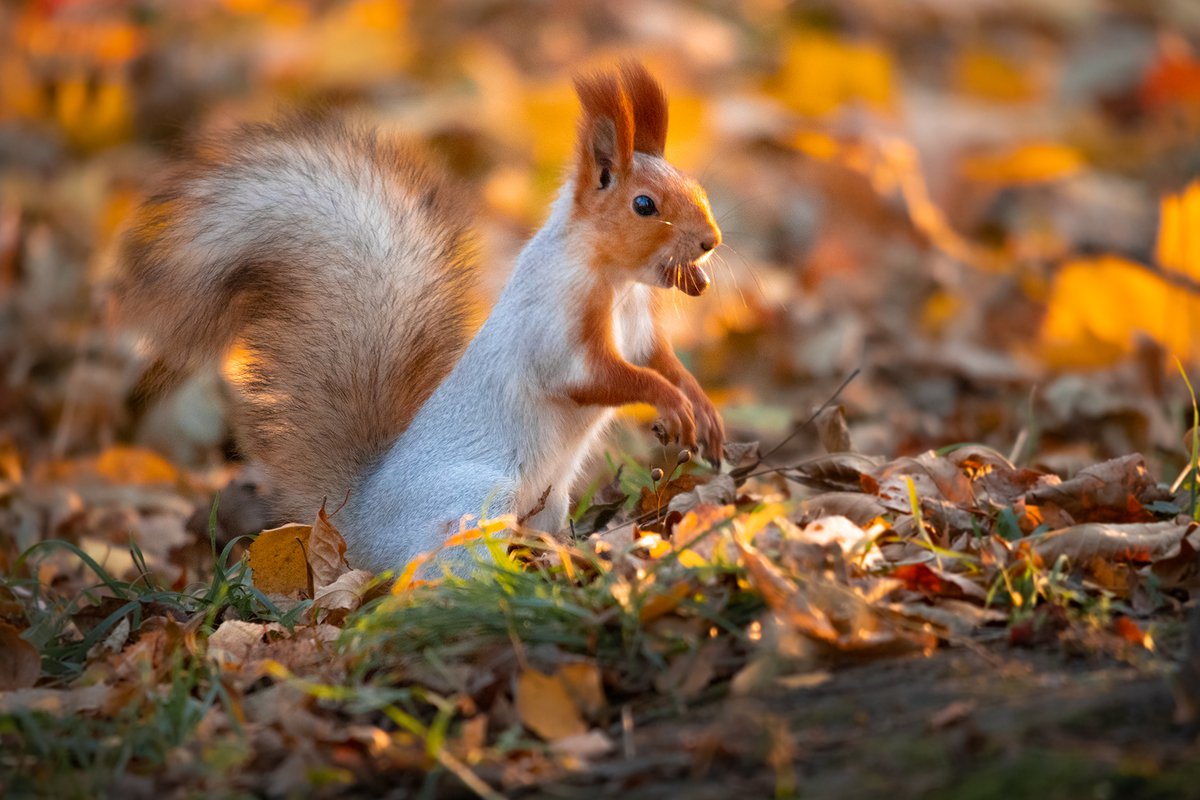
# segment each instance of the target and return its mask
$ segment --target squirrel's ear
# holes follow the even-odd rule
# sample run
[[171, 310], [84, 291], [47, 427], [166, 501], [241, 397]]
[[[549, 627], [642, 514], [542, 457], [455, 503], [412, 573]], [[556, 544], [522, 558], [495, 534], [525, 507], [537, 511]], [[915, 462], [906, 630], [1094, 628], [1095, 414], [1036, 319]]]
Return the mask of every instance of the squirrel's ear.
[[624, 93], [616, 76], [611, 73], [575, 78], [575, 87], [581, 102], [583, 111], [579, 126], [577, 188], [606, 188], [613, 176], [626, 174], [632, 164], [634, 133], [633, 116], [628, 97]]
[[629, 58], [621, 63], [621, 82], [629, 99], [634, 121], [634, 150], [660, 157], [664, 155], [668, 118], [667, 102], [664, 91], [659, 83], [641, 63]]

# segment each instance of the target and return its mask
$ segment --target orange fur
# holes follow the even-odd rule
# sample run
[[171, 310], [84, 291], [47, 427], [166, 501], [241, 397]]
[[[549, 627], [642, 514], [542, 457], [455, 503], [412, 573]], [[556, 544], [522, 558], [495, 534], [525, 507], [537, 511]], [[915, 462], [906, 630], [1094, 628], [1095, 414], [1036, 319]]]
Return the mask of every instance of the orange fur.
[[621, 82], [630, 102], [634, 121], [634, 150], [663, 157], [668, 126], [668, 108], [666, 98], [661, 86], [642, 65], [635, 61], [627, 60], [621, 64]]
[[[657, 309], [646, 309], [653, 319], [654, 345], [645, 367], [624, 361], [613, 340], [614, 287], [633, 281], [646, 282], [646, 270], [657, 271], [652, 280], [659, 286], [704, 290], [696, 285], [695, 264], [722, 241], [703, 188], [662, 160], [667, 128], [667, 106], [661, 87], [639, 63], [626, 61], [617, 73], [590, 76], [576, 81], [584, 114], [580, 123], [571, 229], [587, 258], [595, 282], [584, 301], [578, 334], [589, 378], [569, 391], [568, 396], [579, 404], [614, 406], [637, 401], [656, 405], [671, 430], [688, 446], [695, 445], [697, 428], [710, 457], [719, 459], [724, 434], [720, 417], [695, 380], [674, 355], [657, 319]], [[653, 199], [658, 212], [649, 218], [634, 214], [630, 204], [641, 194]], [[610, 182], [603, 181], [607, 169]]]
[[613, 295], [611, 288], [597, 289], [585, 302], [581, 316], [581, 343], [591, 380], [569, 389], [568, 397], [580, 405], [616, 406], [638, 402], [653, 404], [664, 414], [670, 432], [687, 444], [695, 443], [695, 421], [691, 403], [681, 391], [656, 370], [631, 364], [620, 357], [613, 341], [612, 326]]

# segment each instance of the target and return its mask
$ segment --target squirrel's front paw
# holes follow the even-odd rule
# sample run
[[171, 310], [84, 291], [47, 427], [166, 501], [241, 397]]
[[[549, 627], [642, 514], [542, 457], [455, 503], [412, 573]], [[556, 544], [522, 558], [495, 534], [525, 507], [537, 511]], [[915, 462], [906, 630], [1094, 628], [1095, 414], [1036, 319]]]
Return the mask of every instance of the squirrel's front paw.
[[676, 390], [671, 396], [657, 404], [661, 417], [655, 428], [662, 428], [662, 434], [659, 438], [665, 442], [679, 443], [686, 447], [696, 447], [696, 417], [691, 400], [682, 392]]
[[721, 461], [725, 434], [722, 417], [697, 383], [694, 387], [685, 387], [694, 412], [699, 440], [707, 459], [715, 465], [719, 465]]

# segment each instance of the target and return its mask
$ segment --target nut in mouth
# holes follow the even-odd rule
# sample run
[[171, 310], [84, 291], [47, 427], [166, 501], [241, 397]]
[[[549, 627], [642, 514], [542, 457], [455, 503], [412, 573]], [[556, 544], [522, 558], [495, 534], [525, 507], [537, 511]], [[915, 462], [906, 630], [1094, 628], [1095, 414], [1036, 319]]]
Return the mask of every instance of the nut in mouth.
[[675, 288], [693, 297], [702, 295], [712, 282], [705, 270], [698, 263], [692, 262], [665, 264], [662, 268], [664, 286]]

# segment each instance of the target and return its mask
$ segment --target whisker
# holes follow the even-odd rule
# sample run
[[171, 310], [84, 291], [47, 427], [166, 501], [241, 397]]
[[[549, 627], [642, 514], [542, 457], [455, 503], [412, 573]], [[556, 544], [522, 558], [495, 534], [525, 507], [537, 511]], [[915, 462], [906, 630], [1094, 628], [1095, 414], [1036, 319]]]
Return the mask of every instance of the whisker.
[[758, 194], [743, 198], [732, 206], [723, 210], [717, 220], [719, 224], [731, 214], [739, 210], [744, 206], [749, 203], [770, 197], [775, 193], [772, 192], [763, 192]]
[[716, 163], [717, 159], [721, 154], [720, 152], [714, 151], [712, 155], [699, 174], [697, 180], [701, 185], [707, 183], [709, 169]]
[[739, 296], [739, 298], [744, 308], [750, 308], [739, 283], [736, 279], [733, 272], [732, 266], [722, 257], [719, 261], [719, 265], [725, 268], [728, 273], [730, 282], [732, 283]]
[[773, 305], [777, 310], [784, 311], [784, 305], [780, 300], [770, 304], [768, 296], [760, 278], [757, 273], [756, 269], [734, 248], [726, 243], [722, 242], [722, 247], [726, 247], [732, 253], [740, 259], [747, 272], [755, 282], [757, 290], [760, 296], [768, 305]]

